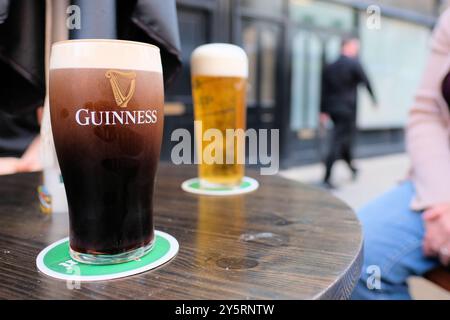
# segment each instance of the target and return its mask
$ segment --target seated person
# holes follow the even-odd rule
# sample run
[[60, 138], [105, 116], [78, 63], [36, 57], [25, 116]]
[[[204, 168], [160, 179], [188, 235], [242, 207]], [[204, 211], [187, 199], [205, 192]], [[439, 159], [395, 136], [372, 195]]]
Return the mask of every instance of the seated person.
[[[450, 10], [447, 10], [441, 18], [433, 34], [431, 54], [411, 112], [406, 134], [407, 148], [411, 160], [412, 168], [409, 180], [396, 187], [362, 209], [358, 214], [363, 226], [365, 240], [364, 249], [364, 263], [361, 277], [353, 293], [353, 299], [410, 299], [406, 278], [413, 275], [421, 276], [440, 265], [449, 265], [450, 261], [450, 79]], [[379, 286], [374, 286], [373, 270], [380, 270]]]

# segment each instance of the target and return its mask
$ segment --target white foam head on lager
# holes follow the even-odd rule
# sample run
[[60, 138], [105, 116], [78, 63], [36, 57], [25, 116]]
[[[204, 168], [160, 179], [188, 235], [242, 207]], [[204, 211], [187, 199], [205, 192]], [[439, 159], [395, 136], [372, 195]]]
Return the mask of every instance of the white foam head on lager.
[[191, 57], [191, 69], [192, 75], [215, 76], [248, 78], [248, 59], [244, 50], [238, 46], [230, 44], [220, 43], [209, 44], [203, 45], [195, 49]]

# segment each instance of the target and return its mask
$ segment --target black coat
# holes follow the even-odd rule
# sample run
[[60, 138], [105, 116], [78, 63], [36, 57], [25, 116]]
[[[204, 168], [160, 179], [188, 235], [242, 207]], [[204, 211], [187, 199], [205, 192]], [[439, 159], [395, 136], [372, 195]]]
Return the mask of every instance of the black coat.
[[33, 110], [42, 105], [45, 92], [45, 72], [44, 68], [45, 50], [45, 1], [41, 0], [28, 1], [24, 0], [1, 0], [0, 5], [0, 109], [2, 111], [19, 115]]
[[360, 63], [357, 59], [354, 59], [341, 55], [337, 61], [326, 66], [323, 71], [322, 78], [321, 111], [328, 114], [346, 117], [356, 118], [357, 107], [357, 89], [360, 84], [364, 84], [366, 86], [374, 101], [376, 101], [376, 99], [369, 81]]
[[[18, 114], [32, 110], [42, 105], [45, 94], [45, 0], [0, 0], [0, 110], [10, 113]], [[116, 18], [117, 26], [117, 34], [119, 39], [139, 41], [155, 44], [161, 49], [164, 77], [166, 84], [170, 82], [181, 68], [181, 50], [176, 11], [175, 0], [117, 0]], [[83, 19], [89, 18], [89, 11], [81, 9]], [[89, 37], [89, 30], [84, 26], [82, 27], [85, 37]]]

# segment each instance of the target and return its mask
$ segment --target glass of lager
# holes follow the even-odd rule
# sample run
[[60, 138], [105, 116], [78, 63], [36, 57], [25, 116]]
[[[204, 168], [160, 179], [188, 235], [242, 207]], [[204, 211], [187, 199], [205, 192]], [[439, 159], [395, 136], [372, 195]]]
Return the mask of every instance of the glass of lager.
[[92, 264], [110, 264], [124, 262], [141, 257], [151, 250], [154, 240], [153, 213], [153, 199], [154, 181], [159, 159], [163, 128], [163, 86], [162, 69], [159, 48], [143, 43], [115, 40], [70, 40], [56, 43], [52, 47], [50, 62], [49, 89], [51, 121], [56, 151], [64, 182], [69, 206], [70, 236], [70, 254], [75, 261]]
[[[245, 142], [243, 138], [246, 125], [246, 92], [248, 73], [248, 60], [245, 51], [237, 46], [229, 44], [215, 43], [200, 46], [193, 51], [191, 58], [191, 69], [195, 119], [195, 128], [197, 152], [198, 172], [201, 187], [238, 187], [244, 175], [245, 165]], [[216, 140], [220, 137], [222, 141]]]

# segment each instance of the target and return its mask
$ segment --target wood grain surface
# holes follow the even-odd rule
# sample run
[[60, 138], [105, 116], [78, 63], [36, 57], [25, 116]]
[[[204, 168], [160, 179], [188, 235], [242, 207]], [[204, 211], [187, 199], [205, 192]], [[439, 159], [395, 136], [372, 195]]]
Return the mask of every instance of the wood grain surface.
[[176, 237], [180, 244], [180, 251], [172, 261], [157, 269], [127, 278], [103, 282], [81, 283], [81, 289], [68, 289], [66, 282], [50, 278], [38, 272], [35, 262], [37, 254], [46, 246], [68, 235], [68, 214], [55, 214], [49, 218], [40, 213], [36, 190], [41, 181], [41, 173], [0, 176], [0, 299], [343, 299], [348, 298], [360, 274], [362, 259], [362, 235], [359, 223], [351, 209], [328, 193], [275, 176], [260, 176], [255, 172], [247, 172], [262, 184], [257, 191], [246, 195], [227, 197], [198, 196], [183, 192], [180, 187], [183, 181], [196, 175], [195, 167], [161, 164], [156, 183], [155, 206], [155, 224], [157, 229], [167, 232]]

